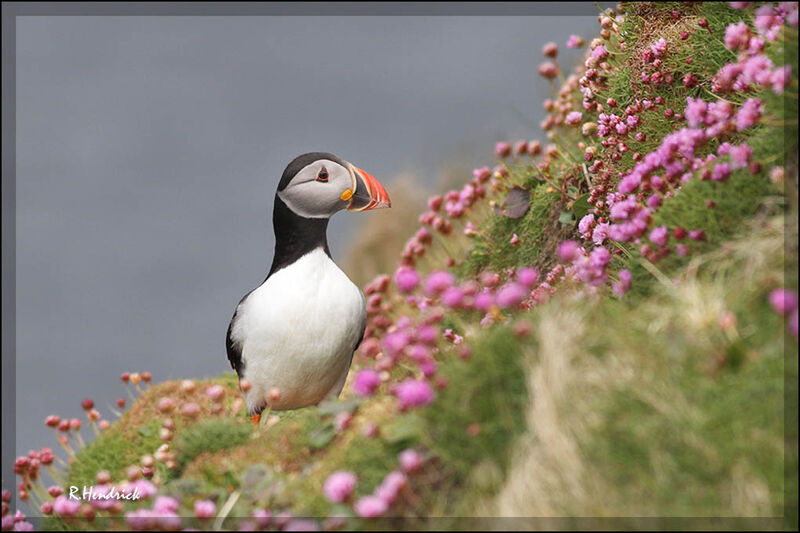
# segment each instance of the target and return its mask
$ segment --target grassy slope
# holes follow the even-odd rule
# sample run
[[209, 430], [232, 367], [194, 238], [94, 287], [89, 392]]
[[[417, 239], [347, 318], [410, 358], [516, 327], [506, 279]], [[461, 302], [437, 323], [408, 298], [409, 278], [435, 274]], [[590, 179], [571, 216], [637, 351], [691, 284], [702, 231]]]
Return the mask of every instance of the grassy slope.
[[[170, 493], [184, 496], [187, 507], [195, 497], [212, 497], [220, 506], [234, 490], [243, 494], [229, 516], [245, 516], [255, 506], [310, 516], [353, 513], [349, 508], [332, 506], [320, 496], [322, 483], [331, 472], [342, 469], [358, 472], [357, 495], [368, 494], [397, 463], [396, 453], [412, 445], [426, 450], [432, 466], [412, 480], [415, 496], [409, 496], [391, 512], [405, 517], [490, 515], [555, 516], [782, 516], [784, 488], [795, 501], [787, 525], [797, 527], [796, 434], [788, 436], [795, 452], [783, 456], [783, 395], [796, 399], [797, 340], [781, 334], [783, 321], [771, 311], [764, 295], [775, 286], [797, 286], [797, 226], [782, 226], [782, 215], [796, 216], [796, 192], [783, 195], [765, 177], [770, 164], [786, 164], [787, 176], [796, 175], [796, 160], [784, 160], [797, 149], [796, 121], [786, 129], [763, 127], [748, 137], [758, 160], [770, 162], [759, 176], [738, 170], [728, 183], [692, 181], [658, 211], [657, 224], [705, 228], [709, 240], [688, 258], [669, 257], [657, 266], [664, 275], [682, 282], [666, 286], [644, 268], [636, 253], [615, 263], [634, 272], [634, 289], [622, 302], [606, 296], [578, 300], [566, 293], [522, 316], [533, 332], [527, 337], [514, 336], [512, 323], [485, 330], [472, 326], [475, 317], [455, 317], [451, 325], [469, 338], [474, 353], [467, 363], [444, 351], [439, 370], [452, 384], [440, 393], [434, 408], [396, 416], [391, 398], [381, 396], [346, 407], [356, 414], [347, 432], [333, 430], [334, 406], [283, 414], [279, 423], [265, 432], [250, 436], [242, 413], [229, 416], [236, 390], [233, 375], [214, 380], [228, 387], [225, 415], [210, 414], [201, 383], [191, 398], [182, 397], [176, 382], [151, 387], [114, 426], [81, 452], [71, 468], [68, 479], [75, 484], [89, 483], [101, 468], [120, 478], [126, 466], [159, 447], [157, 402], [163, 395], [195, 400], [204, 410], [201, 423], [175, 416], [179, 470], [170, 472], [160, 466], [156, 476]], [[532, 187], [530, 210], [520, 219], [498, 217], [487, 208], [469, 216], [481, 231], [474, 240], [436, 241], [430, 263], [447, 256], [459, 259], [455, 269], [463, 278], [487, 268], [497, 271], [520, 265], [553, 266], [556, 243], [575, 234], [575, 222], [558, 222], [572, 203], [547, 183], [540, 184], [530, 164], [513, 166], [509, 183]], [[622, 28], [629, 50], [689, 27], [694, 33], [671, 58], [676, 67], [707, 80], [723, 62], [733, 59], [720, 42], [725, 25], [742, 17], [723, 5], [705, 4], [689, 8], [680, 4], [635, 8]], [[632, 81], [636, 54], [621, 52], [613, 58], [619, 69], [608, 85], [620, 105], [649, 95]], [[566, 157], [549, 172], [563, 189], [585, 193], [581, 168]], [[631, 148], [646, 153], [673, 127], [656, 113], [643, 126], [649, 140]], [[784, 108], [783, 99], [763, 94], [774, 124], [796, 116], [796, 97]], [[682, 109], [687, 95], [709, 97], [701, 89], [659, 92], [674, 109]], [[584, 139], [576, 130], [558, 129], [558, 141], [567, 147]], [[380, 437], [367, 439], [360, 430], [367, 421], [380, 425]], [[792, 56], [775, 62], [796, 64], [796, 31], [785, 46]], [[721, 327], [718, 320], [724, 310], [736, 314], [736, 326]], [[675, 7], [686, 11], [679, 21], [664, 24], [665, 14]], [[713, 34], [697, 30], [696, 19], [708, 18]], [[622, 170], [633, 165], [628, 155], [615, 165]], [[508, 242], [514, 232], [523, 240], [518, 248]], [[784, 468], [795, 473], [784, 487]], [[715, 210], [704, 207], [707, 199], [716, 201]], [[467, 427], [479, 427], [478, 435], [469, 434]]]

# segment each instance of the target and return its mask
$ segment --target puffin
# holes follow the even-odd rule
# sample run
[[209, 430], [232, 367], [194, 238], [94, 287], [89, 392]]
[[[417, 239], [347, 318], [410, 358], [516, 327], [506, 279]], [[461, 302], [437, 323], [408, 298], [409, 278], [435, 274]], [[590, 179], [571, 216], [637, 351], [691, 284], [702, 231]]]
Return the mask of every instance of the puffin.
[[355, 212], [391, 207], [391, 201], [385, 189], [372, 175], [331, 153], [312, 152], [298, 156], [287, 165], [280, 179], [274, 199], [273, 222], [275, 245], [272, 265], [264, 281], [240, 299], [227, 329], [226, 346], [228, 360], [238, 376], [251, 421], [258, 426], [263, 410], [291, 410], [315, 405], [326, 399], [338, 397], [345, 383], [354, 353], [363, 338], [366, 326], [366, 302], [362, 292], [332, 259], [327, 240], [327, 227], [331, 216], [344, 209]]

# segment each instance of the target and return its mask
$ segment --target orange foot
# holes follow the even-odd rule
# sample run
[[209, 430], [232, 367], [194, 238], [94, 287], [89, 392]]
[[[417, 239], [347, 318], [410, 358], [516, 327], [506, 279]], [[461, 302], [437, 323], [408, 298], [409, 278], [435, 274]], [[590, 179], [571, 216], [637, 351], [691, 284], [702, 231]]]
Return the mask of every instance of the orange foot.
[[258, 414], [254, 414], [250, 416], [251, 423], [256, 427], [258, 427], [260, 423], [261, 418], [261, 414], [260, 413]]

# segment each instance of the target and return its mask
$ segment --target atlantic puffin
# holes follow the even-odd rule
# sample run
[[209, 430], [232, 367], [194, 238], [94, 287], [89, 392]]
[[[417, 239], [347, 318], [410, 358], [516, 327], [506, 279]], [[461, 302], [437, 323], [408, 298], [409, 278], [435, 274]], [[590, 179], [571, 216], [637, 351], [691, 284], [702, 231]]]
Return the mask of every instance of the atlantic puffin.
[[327, 398], [338, 397], [344, 385], [354, 353], [363, 338], [366, 325], [366, 305], [363, 293], [333, 261], [327, 242], [327, 228], [330, 217], [343, 209], [356, 212], [392, 206], [386, 190], [372, 175], [330, 153], [313, 152], [298, 156], [287, 165], [279, 182], [274, 200], [273, 219], [275, 246], [273, 262], [265, 280], [241, 299], [228, 326], [226, 344], [228, 361], [246, 387], [241, 387], [251, 420], [257, 425], [264, 409], [289, 410], [314, 405]]

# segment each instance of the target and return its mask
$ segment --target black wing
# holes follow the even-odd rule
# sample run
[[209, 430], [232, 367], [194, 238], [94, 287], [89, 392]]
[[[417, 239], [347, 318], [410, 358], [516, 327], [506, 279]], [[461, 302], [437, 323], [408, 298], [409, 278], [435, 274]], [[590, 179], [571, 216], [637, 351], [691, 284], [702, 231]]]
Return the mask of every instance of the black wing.
[[[227, 357], [232, 367], [240, 378], [242, 378], [244, 370], [244, 363], [241, 356], [241, 346], [233, 341], [231, 337], [232, 328], [237, 317], [235, 312], [230, 322], [227, 330], [226, 345]], [[237, 313], [238, 311], [238, 305], [237, 307]]]

